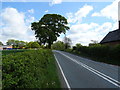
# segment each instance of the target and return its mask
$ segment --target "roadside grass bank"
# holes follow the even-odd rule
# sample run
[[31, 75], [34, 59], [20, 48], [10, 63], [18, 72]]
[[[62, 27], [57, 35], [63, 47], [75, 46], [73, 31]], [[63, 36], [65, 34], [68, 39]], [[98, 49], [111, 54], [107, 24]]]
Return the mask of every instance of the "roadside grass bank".
[[113, 47], [103, 46], [98, 45], [94, 46], [81, 46], [77, 48], [73, 49], [75, 50], [71, 49], [63, 50], [65, 51], [76, 55], [81, 56], [85, 58], [87, 58], [95, 61], [102, 62], [114, 65], [120, 66], [120, 45]]
[[61, 88], [60, 82], [58, 76], [56, 67], [55, 63], [55, 59], [51, 50], [43, 49], [39, 49], [41, 50], [30, 50], [18, 52], [17, 53], [10, 51], [5, 51], [2, 55], [2, 87], [3, 89], [12, 88], [12, 89], [17, 88]]

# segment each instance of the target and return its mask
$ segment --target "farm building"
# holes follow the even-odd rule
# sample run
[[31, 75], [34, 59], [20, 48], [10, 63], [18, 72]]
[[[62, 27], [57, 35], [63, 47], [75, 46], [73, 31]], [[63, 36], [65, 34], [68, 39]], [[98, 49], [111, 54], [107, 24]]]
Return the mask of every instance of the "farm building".
[[12, 49], [12, 45], [1, 45], [0, 48], [0, 50], [7, 50]]
[[101, 41], [100, 44], [106, 45], [113, 46], [120, 44], [120, 20], [119, 23], [119, 29], [109, 32]]

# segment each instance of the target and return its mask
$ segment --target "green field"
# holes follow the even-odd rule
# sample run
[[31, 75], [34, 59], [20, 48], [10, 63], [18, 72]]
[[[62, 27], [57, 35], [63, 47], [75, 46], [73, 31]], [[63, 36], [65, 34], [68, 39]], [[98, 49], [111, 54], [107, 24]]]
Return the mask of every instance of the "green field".
[[8, 88], [59, 88], [61, 87], [60, 82], [58, 77], [56, 68], [55, 61], [53, 54], [51, 50], [39, 49], [41, 50], [17, 50], [11, 50], [3, 51], [2, 56], [2, 65], [3, 63], [2, 70], [2, 87], [3, 89]]

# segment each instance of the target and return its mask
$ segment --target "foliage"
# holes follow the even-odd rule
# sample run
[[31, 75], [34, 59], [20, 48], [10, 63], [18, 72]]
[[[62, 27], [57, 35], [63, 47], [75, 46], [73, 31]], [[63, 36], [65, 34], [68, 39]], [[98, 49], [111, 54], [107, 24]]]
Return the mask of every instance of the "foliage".
[[61, 33], [64, 33], [70, 28], [67, 26], [68, 22], [67, 24], [67, 19], [64, 17], [60, 15], [56, 14], [47, 14], [43, 16], [39, 21], [40, 22], [33, 22], [31, 26], [31, 29], [35, 31], [35, 35], [37, 35], [34, 37], [38, 38], [41, 44], [45, 44], [47, 43], [49, 48], [51, 48], [51, 46], [53, 43], [53, 42], [57, 40], [57, 37], [59, 37]]
[[26, 48], [40, 48], [40, 44], [39, 46], [38, 42], [34, 42], [32, 41], [26, 44]]
[[79, 54], [93, 58], [95, 58], [93, 59], [99, 61], [113, 64], [120, 65], [119, 62], [120, 64], [119, 60], [120, 52], [120, 45], [113, 47], [111, 47], [103, 45], [97, 44], [93, 44], [95, 45], [87, 46], [80, 46], [78, 47], [77, 45], [73, 47], [73, 51], [76, 53], [77, 52], [78, 53], [79, 51]]
[[99, 44], [98, 41], [94, 40], [91, 40], [92, 43], [89, 43], [89, 46], [91, 46]]
[[14, 39], [10, 39], [5, 43], [8, 45], [14, 45], [15, 44], [15, 40]]
[[65, 49], [65, 45], [64, 42], [60, 41], [58, 41], [52, 45], [52, 49], [60, 50], [64, 50]]
[[120, 59], [119, 61], [120, 57], [120, 45], [118, 45], [112, 48], [110, 48], [109, 53], [109, 57], [110, 55], [109, 59], [110, 58], [115, 61], [116, 61], [116, 64], [117, 62], [119, 66], [120, 64]]
[[40, 46], [37, 42], [33, 42], [31, 45], [31, 48], [40, 48]]
[[73, 45], [73, 50], [76, 50], [82, 46], [80, 43], [77, 43], [74, 47]]
[[24, 47], [27, 43], [27, 42], [17, 40], [11, 39], [10, 39], [6, 42], [8, 46], [9, 45], [13, 45], [13, 48], [20, 48]]
[[17, 88], [60, 88], [60, 82], [59, 82], [56, 70], [55, 61], [54, 57], [51, 51], [52, 50], [45, 50], [41, 49], [39, 50], [30, 50], [19, 53], [13, 53], [6, 55], [3, 54], [2, 58], [3, 62], [2, 69], [2, 84], [3, 89], [10, 88], [12, 89]]
[[76, 46], [78, 48], [82, 46], [80, 43], [77, 43]]
[[33, 41], [29, 42], [28, 42], [25, 47], [27, 48], [31, 48], [31, 43], [32, 45]]

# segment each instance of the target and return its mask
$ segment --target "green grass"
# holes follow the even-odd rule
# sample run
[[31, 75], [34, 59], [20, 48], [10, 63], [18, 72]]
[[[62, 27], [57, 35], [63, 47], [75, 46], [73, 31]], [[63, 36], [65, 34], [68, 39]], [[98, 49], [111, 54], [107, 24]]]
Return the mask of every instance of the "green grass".
[[59, 79], [57, 73], [56, 65], [55, 64], [55, 60], [53, 54], [51, 50], [46, 50], [40, 49], [42, 50], [31, 50], [20, 52], [15, 53], [17, 51], [14, 51], [14, 54], [12, 51], [5, 51], [2, 56], [3, 65], [2, 76], [3, 80], [2, 81], [3, 89], [8, 88], [59, 88], [61, 87]]

